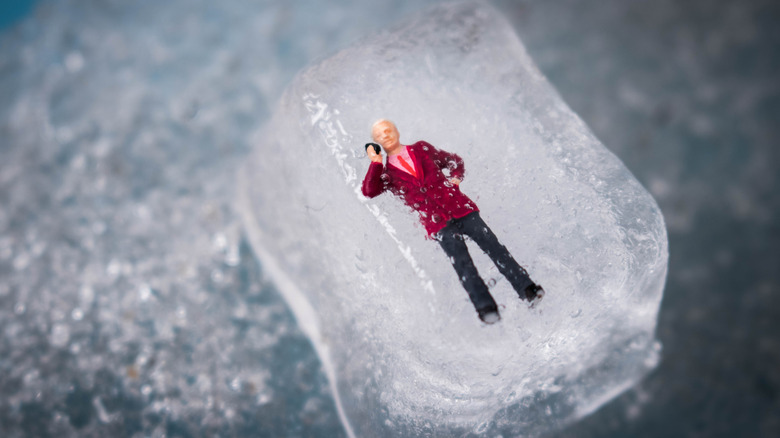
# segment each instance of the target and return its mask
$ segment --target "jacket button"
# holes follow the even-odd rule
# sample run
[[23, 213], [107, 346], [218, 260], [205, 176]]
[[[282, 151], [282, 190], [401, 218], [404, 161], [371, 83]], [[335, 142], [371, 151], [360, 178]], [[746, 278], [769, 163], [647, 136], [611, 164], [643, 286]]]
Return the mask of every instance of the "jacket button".
[[413, 204], [414, 208], [419, 208], [420, 206], [420, 204], [419, 203], [415, 203]]

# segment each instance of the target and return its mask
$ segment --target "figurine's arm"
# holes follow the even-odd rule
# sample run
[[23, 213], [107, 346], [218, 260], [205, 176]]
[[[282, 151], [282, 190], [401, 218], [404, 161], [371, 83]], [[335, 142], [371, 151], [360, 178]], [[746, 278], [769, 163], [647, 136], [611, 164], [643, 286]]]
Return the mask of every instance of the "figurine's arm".
[[381, 178], [384, 168], [382, 162], [372, 161], [365, 177], [364, 178], [361, 189], [364, 196], [371, 198], [378, 196], [385, 191], [385, 186]]
[[440, 169], [444, 170], [445, 168], [449, 170], [450, 174], [450, 180], [457, 179], [459, 183], [463, 178], [465, 173], [464, 162], [457, 154], [444, 151], [436, 148], [428, 143], [423, 143], [428, 147], [428, 151], [435, 165], [437, 165]]

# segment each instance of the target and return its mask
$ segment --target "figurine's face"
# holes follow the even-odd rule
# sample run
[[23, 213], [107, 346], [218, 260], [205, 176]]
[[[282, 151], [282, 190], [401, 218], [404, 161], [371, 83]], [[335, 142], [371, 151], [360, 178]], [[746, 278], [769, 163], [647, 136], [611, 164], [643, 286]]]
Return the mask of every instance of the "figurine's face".
[[400, 147], [398, 130], [394, 124], [388, 121], [384, 121], [377, 124], [372, 130], [372, 134], [374, 141], [380, 144], [387, 153], [392, 153]]

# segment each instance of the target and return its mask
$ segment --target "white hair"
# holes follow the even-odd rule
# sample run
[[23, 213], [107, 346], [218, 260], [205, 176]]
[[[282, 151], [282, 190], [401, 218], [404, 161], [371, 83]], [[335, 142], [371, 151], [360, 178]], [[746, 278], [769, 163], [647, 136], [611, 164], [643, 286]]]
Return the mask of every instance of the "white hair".
[[387, 119], [381, 118], [383, 119], [379, 119], [372, 124], [371, 129], [370, 135], [373, 140], [373, 131], [375, 127], [381, 123], [388, 123], [390, 124], [397, 129], [395, 123]]

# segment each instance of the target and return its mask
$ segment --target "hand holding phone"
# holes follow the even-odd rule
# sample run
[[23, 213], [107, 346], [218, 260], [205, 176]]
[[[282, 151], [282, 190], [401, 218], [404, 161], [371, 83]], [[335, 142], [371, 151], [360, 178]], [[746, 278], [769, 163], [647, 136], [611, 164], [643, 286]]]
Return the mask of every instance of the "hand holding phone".
[[367, 155], [371, 160], [373, 162], [382, 163], [383, 159], [381, 153], [381, 149], [379, 145], [375, 143], [367, 143], [365, 146]]

